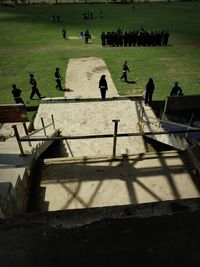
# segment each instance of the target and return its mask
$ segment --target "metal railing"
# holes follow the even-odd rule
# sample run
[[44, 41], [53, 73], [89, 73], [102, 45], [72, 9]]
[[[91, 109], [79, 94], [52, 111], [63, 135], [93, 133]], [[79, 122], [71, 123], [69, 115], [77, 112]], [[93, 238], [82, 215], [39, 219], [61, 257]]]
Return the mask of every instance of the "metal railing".
[[[19, 147], [20, 153], [21, 156], [25, 156], [24, 150], [23, 149], [22, 142], [27, 141], [29, 144], [29, 146], [32, 146], [31, 141], [33, 141], [33, 137], [32, 139], [31, 136], [41, 131], [44, 131], [44, 134], [47, 138], [46, 128], [47, 128], [52, 125], [54, 129], [55, 130], [56, 130], [55, 126], [55, 122], [54, 119], [53, 114], [51, 114], [51, 118], [52, 122], [50, 124], [46, 125], [44, 124], [44, 120], [42, 116], [41, 118], [42, 128], [39, 129], [34, 131], [33, 133], [29, 133], [27, 128], [26, 123], [23, 123], [23, 126], [26, 136], [20, 137], [19, 132], [17, 128], [17, 125], [13, 125], [12, 127], [14, 130], [15, 136]], [[38, 141], [42, 141], [41, 138], [40, 140], [36, 140]]]
[[[152, 131], [144, 132], [140, 126], [140, 132], [136, 132], [122, 133], [118, 134], [118, 124], [120, 121], [119, 119], [111, 120], [114, 124], [114, 130], [113, 134], [100, 134], [90, 135], [58, 136], [47, 136], [47, 134], [46, 130], [49, 126], [53, 125], [54, 130], [56, 130], [55, 125], [54, 119], [53, 115], [51, 115], [52, 123], [51, 123], [47, 125], [44, 124], [44, 120], [42, 117], [41, 120], [42, 128], [37, 130], [32, 133], [28, 133], [28, 130], [25, 123], [23, 123], [24, 129], [26, 136], [19, 137], [19, 133], [16, 125], [13, 125], [13, 127], [19, 148], [21, 156], [25, 156], [25, 154], [22, 146], [22, 142], [28, 142], [30, 147], [31, 146], [32, 146], [31, 142], [46, 141], [50, 141], [73, 140], [84, 139], [107, 138], [113, 138], [113, 142], [112, 155], [114, 157], [116, 157], [117, 140], [118, 137], [128, 137], [148, 135], [158, 135], [183, 133], [187, 134], [193, 132], [200, 132], [200, 128], [192, 127], [190, 122], [190, 125], [185, 125], [178, 123], [165, 121], [160, 118], [160, 122], [168, 123], [171, 124], [181, 126], [187, 128], [184, 130], [180, 130], [162, 131], [158, 131], [154, 132]], [[146, 123], [143, 118], [145, 113], [144, 111], [144, 107], [142, 107], [140, 111], [139, 118], [139, 122], [138, 120], [139, 125]], [[45, 132], [43, 137], [39, 136], [39, 137], [33, 135], [39, 132], [41, 131]], [[148, 118], [151, 118], [151, 117], [148, 116]], [[153, 118], [151, 119], [156, 119], [152, 117]], [[152, 122], [147, 122], [150, 123]]]

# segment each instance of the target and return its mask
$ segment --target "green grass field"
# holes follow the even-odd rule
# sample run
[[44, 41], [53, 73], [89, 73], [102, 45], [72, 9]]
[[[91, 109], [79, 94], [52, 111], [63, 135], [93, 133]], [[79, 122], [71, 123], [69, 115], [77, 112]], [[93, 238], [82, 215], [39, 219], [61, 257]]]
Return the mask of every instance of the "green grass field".
[[[149, 3], [136, 5], [135, 12], [130, 5], [112, 4], [91, 4], [43, 5], [37, 5], [0, 8], [0, 87], [1, 103], [14, 103], [11, 91], [11, 86], [14, 82], [23, 91], [22, 96], [28, 107], [37, 106], [40, 102], [36, 100], [30, 102], [29, 73], [34, 72], [41, 94], [49, 97], [62, 96], [62, 92], [55, 91], [54, 71], [56, 67], [60, 67], [61, 73], [64, 78], [69, 58], [96, 56], [104, 59], [111, 74], [116, 87], [121, 95], [132, 94], [141, 94], [149, 77], [153, 77], [156, 87], [154, 99], [163, 100], [168, 95], [175, 79], [179, 81], [185, 95], [200, 93], [200, 12], [200, 2], [193, 2], [173, 3], [168, 2], [164, 3]], [[141, 25], [148, 30], [159, 30], [166, 29], [170, 31], [169, 47], [113, 47], [101, 48], [100, 32], [115, 30], [120, 27], [126, 30], [138, 29]], [[83, 40], [63, 40], [61, 33], [63, 27], [67, 28], [67, 34], [79, 36], [81, 31], [89, 30], [95, 38], [91, 44], [85, 45]], [[127, 58], [131, 72], [128, 78], [137, 82], [133, 85], [119, 82], [122, 64]], [[82, 14], [88, 10], [94, 12], [94, 20], [82, 21]], [[61, 22], [53, 24], [51, 20], [51, 14], [60, 14]], [[98, 14], [101, 9], [104, 13], [104, 19], [99, 19]]]

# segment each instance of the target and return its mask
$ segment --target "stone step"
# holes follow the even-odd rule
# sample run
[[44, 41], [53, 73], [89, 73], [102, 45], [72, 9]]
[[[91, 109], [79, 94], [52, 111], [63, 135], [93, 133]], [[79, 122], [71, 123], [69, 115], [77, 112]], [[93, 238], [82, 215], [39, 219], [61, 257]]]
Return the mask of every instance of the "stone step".
[[189, 144], [185, 138], [175, 134], [155, 135], [151, 134], [153, 135], [149, 135], [146, 137], [153, 139], [157, 141], [178, 149], [181, 150], [186, 150], [189, 146]]
[[141, 161], [142, 160], [149, 158], [147, 159], [153, 159], [159, 155], [159, 154], [163, 156], [164, 157], [168, 156], [168, 155], [172, 157], [174, 156], [178, 156], [178, 152], [176, 150], [172, 150], [170, 151], [156, 152], [152, 152], [136, 154], [128, 155], [124, 154], [124, 155], [113, 158], [108, 156], [94, 157], [73, 157], [75, 158], [68, 157], [64, 157], [48, 158], [43, 160], [43, 164], [46, 165], [50, 164], [54, 164], [75, 163], [81, 162], [90, 163], [94, 161], [95, 159], [95, 162], [107, 161], [118, 161], [123, 160], [127, 155], [128, 159], [133, 160], [137, 158], [141, 155], [142, 157]]

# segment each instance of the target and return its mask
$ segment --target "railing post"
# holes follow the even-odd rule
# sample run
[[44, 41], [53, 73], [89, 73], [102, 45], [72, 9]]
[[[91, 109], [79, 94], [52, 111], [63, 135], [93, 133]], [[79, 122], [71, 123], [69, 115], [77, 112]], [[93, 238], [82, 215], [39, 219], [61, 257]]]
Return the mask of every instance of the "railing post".
[[55, 128], [55, 124], [53, 114], [51, 114], [52, 122], [54, 130], [57, 130]]
[[160, 128], [162, 116], [163, 116], [163, 112], [161, 108], [160, 113], [159, 119], [159, 123], [158, 127]]
[[18, 126], [14, 125], [12, 127], [14, 130], [16, 139], [20, 150], [21, 156], [25, 156], [22, 145], [20, 139], [20, 138], [17, 127]]
[[[28, 137], [29, 138], [29, 135], [27, 127], [25, 122], [24, 121], [23, 125], [25, 133]], [[31, 141], [29, 139], [29, 141], [28, 142], [30, 147], [31, 145]]]
[[144, 111], [144, 107], [142, 107], [141, 110], [141, 114], [139, 120], [140, 118], [140, 123], [143, 122]]
[[44, 132], [44, 135], [47, 136], [46, 131], [46, 129], [44, 123], [43, 117], [41, 117], [41, 121]]
[[114, 128], [113, 143], [113, 157], [117, 156], [116, 155], [116, 150], [117, 138], [118, 126], [118, 122], [121, 120], [112, 120], [112, 122], [116, 123], [114, 124]]
[[[195, 114], [193, 112], [192, 114], [189, 122], [188, 129], [189, 131], [190, 128], [193, 124]], [[185, 138], [186, 137], [188, 136], [188, 132], [185, 134]]]

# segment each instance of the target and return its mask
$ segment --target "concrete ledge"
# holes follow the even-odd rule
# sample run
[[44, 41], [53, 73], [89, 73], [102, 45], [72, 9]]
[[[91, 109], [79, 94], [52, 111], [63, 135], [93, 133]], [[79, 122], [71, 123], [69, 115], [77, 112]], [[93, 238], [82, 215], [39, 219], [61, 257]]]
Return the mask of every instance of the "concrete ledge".
[[192, 146], [187, 150], [187, 154], [191, 162], [191, 165], [193, 165], [193, 169], [194, 167], [196, 173], [200, 176], [200, 147], [198, 145], [194, 145]]
[[193, 113], [196, 109], [196, 111], [200, 109], [199, 105], [200, 99], [200, 95], [189, 95], [187, 96], [171, 96], [167, 97], [165, 104], [164, 113], [171, 114], [169, 113], [174, 113], [178, 111], [193, 111]]
[[6, 227], [6, 229], [12, 228], [16, 223], [16, 225], [23, 224], [23, 227], [30, 224], [39, 226], [44, 225], [57, 228], [65, 228], [69, 229], [79, 227], [85, 225], [91, 224], [91, 223], [105, 219], [142, 218], [147, 218], [165, 216], [171, 216], [178, 213], [190, 213], [195, 212], [200, 210], [200, 198], [192, 198], [194, 199], [189, 199], [169, 201], [162, 202], [146, 203], [138, 205], [129, 205], [109, 207], [93, 208], [83, 209], [67, 210], [63, 211], [32, 213], [17, 215], [13, 218], [0, 221], [0, 231]]
[[[46, 98], [42, 99], [40, 104], [44, 104], [59, 103], [67, 103], [84, 102], [102, 102], [102, 99], [100, 98], [81, 98], [69, 99], [65, 97], [59, 97], [55, 98]], [[137, 101], [141, 101], [143, 100], [143, 96], [139, 95], [137, 96], [123, 96], [108, 98], [105, 99], [104, 102], [106, 101], [131, 100]]]

